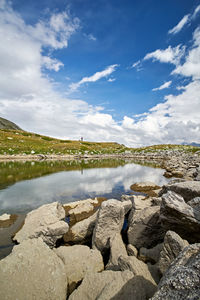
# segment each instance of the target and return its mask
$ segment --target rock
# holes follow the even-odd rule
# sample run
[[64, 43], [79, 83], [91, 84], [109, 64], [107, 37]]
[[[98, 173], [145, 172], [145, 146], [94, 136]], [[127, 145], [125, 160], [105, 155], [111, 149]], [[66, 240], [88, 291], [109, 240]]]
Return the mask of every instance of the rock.
[[138, 252], [137, 248], [130, 244], [127, 245], [127, 250], [128, 256], [136, 256], [137, 258]]
[[200, 211], [200, 197], [196, 197], [191, 200], [187, 202], [187, 204], [196, 210]]
[[113, 199], [111, 199], [104, 202], [103, 202], [99, 210], [95, 227], [93, 232], [92, 245], [93, 249], [97, 249], [101, 251], [103, 254], [107, 250], [109, 249], [110, 245], [109, 241], [112, 236], [116, 233], [120, 233], [122, 229], [124, 221], [125, 212], [121, 202], [117, 200]]
[[133, 205], [131, 200], [126, 200], [128, 201], [122, 201], [121, 204], [124, 209], [125, 216], [129, 211], [130, 211]]
[[44, 300], [49, 299], [54, 300], [61, 299], [65, 300], [67, 292], [67, 281], [63, 263], [59, 257], [43, 242], [41, 238], [31, 240], [29, 239], [14, 247], [12, 253], [8, 256], [0, 261], [0, 283], [1, 299], [13, 300], [14, 299], [39, 299]]
[[171, 183], [167, 184], [169, 185], [164, 185], [160, 193], [160, 196], [168, 192], [168, 191], [172, 191], [182, 196], [186, 202], [196, 197], [200, 196], [200, 182], [198, 181], [183, 181], [185, 182]]
[[65, 210], [66, 216], [68, 216], [70, 210], [73, 209], [77, 208], [79, 206], [83, 206], [81, 205], [90, 203], [94, 208], [100, 206], [102, 202], [106, 200], [106, 198], [102, 197], [96, 197], [95, 199], [91, 199], [91, 198], [83, 200], [72, 202], [64, 204], [63, 205], [63, 206]]
[[147, 263], [148, 269], [151, 274], [151, 275], [156, 283], [157, 284], [159, 284], [161, 278], [161, 274], [158, 266], [158, 263], [155, 264]]
[[154, 296], [153, 296], [152, 300], [166, 300], [171, 299], [169, 300], [195, 299], [199, 299], [200, 291], [200, 244], [194, 244], [187, 247], [182, 251], [171, 265], [167, 271], [162, 278], [158, 286], [158, 290]]
[[148, 298], [152, 297], [156, 290], [156, 286], [157, 286], [150, 272], [149, 271], [148, 267], [146, 264], [139, 260], [134, 256], [120, 256], [118, 262], [121, 271], [130, 270], [135, 276], [139, 276], [143, 278], [143, 289], [145, 290], [146, 298], [144, 299], [150, 299]]
[[168, 231], [165, 236], [163, 245], [162, 249], [160, 253], [160, 257], [158, 265], [161, 273], [163, 275], [170, 265], [178, 255], [185, 247], [189, 245], [189, 243], [185, 240], [182, 239], [179, 235], [172, 231]]
[[98, 212], [95, 212], [93, 215], [88, 218], [77, 223], [71, 227], [70, 227], [68, 232], [63, 236], [65, 242], [82, 243], [84, 243], [88, 241], [92, 236], [96, 221]]
[[9, 227], [13, 224], [14, 224], [17, 219], [17, 215], [11, 214], [13, 215], [6, 214], [4, 214], [0, 216], [0, 228], [5, 228]]
[[145, 248], [144, 247], [140, 248], [139, 255], [139, 259], [145, 262], [149, 262], [154, 264], [158, 262], [160, 256], [160, 252], [162, 248], [163, 244], [161, 243], [159, 244], [154, 247], [149, 249]]
[[128, 271], [121, 272], [119, 271], [104, 271], [100, 273], [88, 273], [83, 280], [82, 284], [70, 295], [69, 300], [92, 300], [96, 299], [101, 300], [108, 300], [133, 299], [142, 300], [146, 299], [145, 291], [143, 288], [143, 282], [141, 276], [134, 276], [132, 272]]
[[182, 238], [186, 239], [192, 243], [196, 241], [200, 241], [200, 234], [199, 236], [200, 228], [200, 215], [199, 211], [195, 209], [190, 206], [184, 201], [183, 197], [171, 191], [170, 191], [162, 196], [162, 202], [160, 210], [160, 218], [163, 226], [166, 230], [170, 230], [174, 231], [179, 234]]
[[148, 248], [153, 247], [157, 244], [161, 242], [163, 240], [165, 232], [161, 226], [160, 217], [159, 219], [160, 211], [160, 206], [152, 206], [139, 211], [132, 211], [129, 217], [129, 221], [128, 238], [129, 244], [135, 245], [134, 246], [138, 249], [142, 247]]
[[85, 202], [87, 203], [81, 203], [73, 209], [69, 210], [68, 214], [70, 222], [70, 225], [72, 225], [87, 218], [93, 214], [94, 214], [94, 206], [89, 202]]
[[88, 246], [80, 245], [75, 245], [73, 246], [62, 246], [58, 248], [54, 249], [54, 251], [62, 260], [64, 262], [68, 285], [68, 290], [69, 294], [73, 292], [73, 291], [84, 277], [88, 273], [98, 272], [103, 270], [104, 268], [103, 260], [101, 254], [98, 250], [91, 250]]
[[137, 192], [146, 192], [148, 191], [160, 189], [160, 186], [159, 186], [152, 182], [138, 182], [140, 183], [136, 183], [130, 186], [132, 187], [129, 187], [133, 190]]
[[11, 215], [6, 213], [4, 213], [4, 214], [0, 216], [0, 221], [6, 221], [10, 219]]
[[116, 233], [113, 237], [110, 238], [110, 256], [109, 261], [106, 267], [106, 270], [111, 270], [116, 271], [114, 270], [119, 270], [118, 263], [118, 259], [120, 255], [126, 256], [127, 254], [126, 248], [124, 244], [120, 233]]
[[62, 221], [65, 217], [65, 212], [61, 204], [56, 202], [50, 204], [44, 205], [39, 208], [28, 213], [23, 226], [21, 230], [16, 233], [14, 240], [20, 243], [24, 240], [36, 238], [41, 237], [46, 244], [51, 247], [55, 246], [57, 240], [61, 238], [68, 230], [69, 226], [66, 222]]
[[134, 196], [133, 203], [133, 209], [137, 210], [141, 210], [146, 208], [152, 206], [152, 200], [150, 199], [146, 199], [146, 197], [144, 196], [136, 195], [138, 196]]

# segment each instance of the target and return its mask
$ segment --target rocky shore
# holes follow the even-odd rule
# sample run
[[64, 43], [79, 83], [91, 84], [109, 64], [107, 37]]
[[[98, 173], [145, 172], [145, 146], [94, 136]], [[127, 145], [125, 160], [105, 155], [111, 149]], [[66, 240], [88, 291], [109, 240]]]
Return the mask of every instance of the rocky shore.
[[[0, 261], [0, 290], [2, 299], [51, 299], [92, 300], [96, 299], [113, 300], [127, 299], [136, 300], [153, 299], [151, 300], [199, 299], [200, 291], [200, 161], [199, 154], [183, 153], [166, 151], [154, 154], [148, 153], [135, 155], [138, 161], [154, 161], [166, 169], [165, 176], [170, 177], [179, 177], [160, 187], [150, 182], [133, 183], [130, 189], [144, 194], [134, 196], [122, 195], [121, 200], [100, 198], [82, 200], [62, 205], [56, 202], [42, 206], [28, 214], [22, 227], [13, 238], [16, 243], [11, 254]], [[12, 221], [10, 215], [5, 214], [0, 217], [0, 222], [7, 224]]]

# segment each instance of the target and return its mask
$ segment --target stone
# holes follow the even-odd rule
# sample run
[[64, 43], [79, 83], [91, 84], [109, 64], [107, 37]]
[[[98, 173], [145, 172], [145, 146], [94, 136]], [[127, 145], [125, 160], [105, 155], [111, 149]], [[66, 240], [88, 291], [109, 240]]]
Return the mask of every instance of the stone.
[[178, 255], [185, 247], [189, 245], [189, 243], [185, 240], [184, 240], [176, 233], [172, 231], [167, 231], [166, 235], [165, 236], [163, 245], [162, 249], [160, 253], [160, 258], [158, 264], [161, 274], [164, 274], [165, 272]]
[[108, 300], [133, 299], [142, 300], [146, 299], [146, 294], [143, 288], [143, 282], [141, 276], [135, 276], [132, 272], [127, 270], [123, 272], [119, 271], [104, 271], [100, 273], [88, 273], [83, 280], [80, 286], [70, 295], [69, 300], [92, 300], [96, 299], [101, 300]]
[[93, 214], [95, 210], [93, 205], [89, 202], [85, 202], [87, 203], [81, 203], [73, 209], [69, 210], [68, 214], [70, 222], [70, 225], [72, 225], [87, 218]]
[[110, 238], [110, 256], [109, 261], [106, 267], [106, 270], [111, 270], [116, 271], [114, 270], [119, 270], [118, 263], [118, 259], [120, 255], [126, 256], [127, 254], [126, 248], [124, 244], [120, 233], [116, 233], [113, 237]]
[[164, 239], [164, 236], [165, 232], [161, 225], [160, 218], [160, 206], [151, 206], [153, 207], [148, 207], [142, 210], [136, 211], [132, 211], [129, 217], [128, 240], [129, 244], [135, 245], [134, 246], [138, 249], [142, 247], [149, 248], [153, 247]]
[[144, 196], [136, 195], [138, 196], [134, 196], [133, 203], [133, 209], [138, 210], [142, 210], [148, 207], [152, 206], [152, 200], [150, 199], [146, 199], [146, 197]]
[[95, 227], [93, 232], [92, 243], [92, 248], [100, 250], [103, 254], [107, 250], [109, 249], [110, 245], [109, 241], [112, 236], [116, 233], [120, 233], [122, 229], [123, 226], [125, 213], [124, 208], [121, 202], [117, 200], [113, 199], [111, 199], [104, 202], [103, 202], [99, 210]]
[[184, 198], [185, 202], [187, 202], [192, 199], [196, 197], [200, 196], [200, 182], [198, 181], [186, 181], [182, 182], [174, 183], [170, 183], [168, 184], [163, 186], [161, 192], [160, 191], [160, 196], [168, 192], [168, 191], [172, 191], [180, 195]]
[[136, 256], [137, 258], [138, 252], [137, 248], [130, 244], [128, 244], [127, 247], [127, 252], [128, 256]]
[[153, 264], [157, 263], [159, 259], [160, 255], [160, 252], [162, 248], [163, 244], [161, 243], [152, 248], [148, 249], [143, 247], [141, 248], [140, 249], [138, 258], [143, 261], [147, 263], [148, 262], [152, 263]]
[[41, 237], [48, 246], [53, 247], [56, 245], [56, 241], [61, 238], [68, 231], [69, 227], [67, 223], [63, 220], [65, 217], [65, 212], [61, 204], [56, 202], [50, 204], [44, 205], [35, 210], [28, 213], [23, 226], [20, 231], [17, 232], [14, 238], [14, 240], [20, 243], [24, 240], [36, 238]]
[[190, 245], [183, 250], [181, 252], [171, 265], [162, 278], [158, 286], [158, 290], [152, 298], [152, 300], [180, 300], [184, 299], [189, 300], [199, 299], [200, 291], [200, 244], [194, 244]]
[[0, 221], [6, 221], [10, 219], [11, 215], [6, 213], [4, 213], [4, 214], [0, 216]]
[[182, 238], [187, 240], [192, 243], [200, 241], [200, 215], [199, 211], [185, 203], [184, 198], [174, 192], [170, 191], [162, 196], [162, 203], [160, 209], [160, 218], [163, 226], [166, 230], [170, 230], [174, 231], [179, 234]]
[[132, 185], [131, 186], [130, 188], [135, 191], [138, 192], [146, 192], [148, 191], [160, 189], [160, 186], [159, 186], [152, 182], [139, 182], [137, 183], [136, 183]]
[[103, 259], [100, 252], [97, 250], [91, 250], [88, 246], [80, 245], [76, 245], [72, 246], [62, 246], [58, 248], [54, 249], [54, 251], [61, 259], [64, 262], [68, 285], [68, 292], [69, 294], [73, 292], [73, 291], [78, 285], [80, 283], [87, 273], [99, 272], [103, 270], [104, 268]]
[[88, 241], [92, 236], [96, 221], [98, 212], [95, 212], [93, 215], [88, 218], [76, 223], [76, 224], [70, 227], [68, 232], [63, 236], [64, 241], [67, 242], [80, 243], [84, 243]]
[[125, 216], [129, 211], [130, 211], [133, 205], [131, 200], [126, 200], [128, 201], [122, 201], [121, 204], [124, 209]]
[[200, 211], [200, 197], [196, 197], [191, 200], [186, 203], [193, 208], [198, 211]]
[[66, 216], [68, 216], [70, 210], [73, 209], [74, 209], [80, 205], [81, 206], [86, 203], [88, 204], [89, 202], [95, 209], [95, 207], [99, 207], [100, 206], [102, 202], [106, 200], [106, 198], [102, 197], [95, 197], [94, 199], [88, 198], [90, 199], [81, 200], [77, 201], [64, 204], [63, 205], [63, 206], [65, 210]]
[[118, 262], [121, 272], [127, 270], [132, 272], [135, 276], [139, 276], [143, 278], [143, 289], [145, 290], [146, 298], [147, 299], [148, 299], [153, 296], [156, 290], [157, 285], [154, 280], [149, 270], [147, 265], [143, 262], [139, 260], [134, 256], [120, 256]]
[[14, 247], [11, 254], [0, 261], [0, 288], [1, 294], [0, 298], [9, 300], [18, 299], [22, 300], [31, 299], [29, 300], [37, 299], [44, 300], [49, 299], [54, 300], [61, 299], [65, 300], [67, 292], [67, 280], [63, 263], [59, 257], [43, 242], [41, 238], [36, 239], [29, 239], [22, 242], [21, 244]]

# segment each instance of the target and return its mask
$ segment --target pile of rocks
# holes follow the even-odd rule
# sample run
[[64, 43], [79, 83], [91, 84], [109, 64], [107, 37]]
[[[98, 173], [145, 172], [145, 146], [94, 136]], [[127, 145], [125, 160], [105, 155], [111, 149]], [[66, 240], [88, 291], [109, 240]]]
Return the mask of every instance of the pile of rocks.
[[[24, 225], [14, 238], [19, 245], [14, 246], [12, 253], [0, 261], [0, 289], [2, 299], [63, 299], [78, 300], [111, 299], [115, 300], [126, 299], [136, 300], [153, 299], [199, 299], [200, 291], [200, 181], [185, 181], [177, 182], [173, 181], [161, 188], [149, 183], [141, 183], [131, 187], [157, 191], [156, 197], [134, 196], [123, 196], [121, 201], [115, 199], [103, 200], [93, 199], [67, 204], [63, 206], [57, 202], [40, 207], [27, 215]], [[66, 217], [72, 218], [69, 224], [65, 221]]]

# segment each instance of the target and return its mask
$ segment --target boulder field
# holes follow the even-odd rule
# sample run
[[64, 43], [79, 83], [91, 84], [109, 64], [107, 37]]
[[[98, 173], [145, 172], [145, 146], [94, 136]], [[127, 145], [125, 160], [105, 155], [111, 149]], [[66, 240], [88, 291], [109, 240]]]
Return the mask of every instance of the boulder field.
[[[20, 230], [15, 234], [14, 239], [18, 244], [14, 246], [12, 253], [0, 261], [0, 299], [7, 299], [30, 300], [34, 299], [71, 300], [124, 300], [143, 300], [150, 299], [155, 300], [200, 299], [200, 180], [182, 180], [180, 182], [172, 181], [162, 187], [149, 182], [133, 184], [132, 187], [144, 193], [150, 190], [160, 190], [156, 196], [143, 195], [137, 196], [122, 196], [121, 200], [111, 199], [88, 199], [63, 205], [56, 202], [45, 205], [27, 214], [24, 224]], [[4, 215], [2, 221], [10, 216]]]

